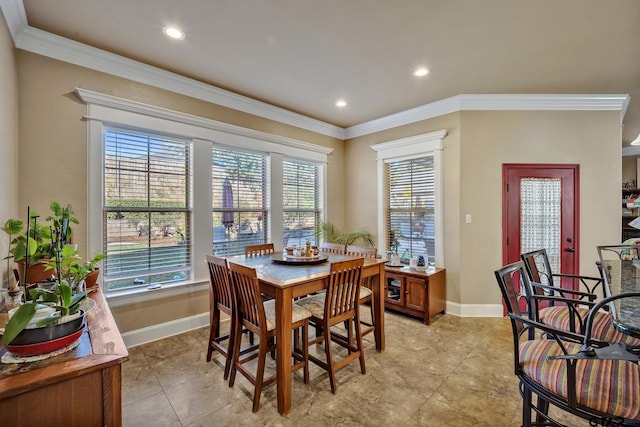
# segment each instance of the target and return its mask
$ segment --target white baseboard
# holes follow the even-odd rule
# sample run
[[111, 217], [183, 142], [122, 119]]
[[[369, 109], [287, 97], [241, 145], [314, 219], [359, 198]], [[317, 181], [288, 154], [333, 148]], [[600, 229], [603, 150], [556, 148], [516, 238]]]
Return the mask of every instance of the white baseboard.
[[138, 329], [123, 333], [122, 336], [126, 346], [129, 348], [183, 333], [203, 327], [208, 326], [210, 320], [209, 311], [195, 315]]
[[503, 308], [502, 304], [461, 304], [448, 301], [446, 303], [446, 313], [455, 315], [461, 317], [503, 317]]
[[[194, 330], [209, 325], [209, 313], [207, 312], [195, 315], [127, 332], [122, 334], [125, 345], [129, 348]], [[462, 317], [503, 317], [503, 306], [500, 304], [460, 304], [447, 301], [446, 306], [446, 313]]]

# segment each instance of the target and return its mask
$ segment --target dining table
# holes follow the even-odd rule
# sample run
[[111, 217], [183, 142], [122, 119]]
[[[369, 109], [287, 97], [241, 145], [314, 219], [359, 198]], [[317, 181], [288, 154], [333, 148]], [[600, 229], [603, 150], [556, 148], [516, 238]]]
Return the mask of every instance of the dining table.
[[[616, 295], [634, 293], [640, 292], [640, 260], [611, 259], [613, 260], [602, 260], [602, 267], [606, 273], [605, 275], [604, 286], [605, 297], [611, 297]], [[620, 331], [626, 334], [640, 338], [640, 297], [636, 296], [632, 296], [614, 300], [609, 303], [609, 311], [612, 317], [614, 326]]]
[[[291, 394], [292, 368], [291, 364], [292, 342], [291, 326], [292, 316], [292, 306], [294, 298], [302, 297], [327, 288], [330, 272], [330, 263], [339, 261], [357, 258], [352, 256], [335, 254], [325, 254], [309, 263], [299, 262], [286, 262], [286, 254], [277, 253], [260, 256], [247, 256], [241, 255], [229, 257], [228, 262], [255, 268], [263, 293], [275, 299], [276, 325], [276, 371], [277, 403], [279, 414], [286, 415], [291, 410]], [[374, 258], [365, 258], [362, 273], [362, 278], [370, 278], [372, 296], [375, 343], [376, 351], [383, 351], [385, 346], [384, 319], [384, 300], [385, 266], [386, 260]]]

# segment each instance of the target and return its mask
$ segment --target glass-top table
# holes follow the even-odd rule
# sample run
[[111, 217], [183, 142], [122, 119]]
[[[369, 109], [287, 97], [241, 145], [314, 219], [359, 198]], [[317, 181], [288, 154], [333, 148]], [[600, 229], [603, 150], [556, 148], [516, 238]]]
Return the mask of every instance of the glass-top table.
[[[607, 260], [603, 262], [603, 267], [607, 273], [605, 283], [605, 292], [607, 297], [623, 293], [636, 292], [640, 292], [640, 260]], [[622, 332], [636, 337], [640, 337], [640, 297], [630, 297], [614, 300], [610, 305], [610, 312], [613, 318], [614, 325]]]

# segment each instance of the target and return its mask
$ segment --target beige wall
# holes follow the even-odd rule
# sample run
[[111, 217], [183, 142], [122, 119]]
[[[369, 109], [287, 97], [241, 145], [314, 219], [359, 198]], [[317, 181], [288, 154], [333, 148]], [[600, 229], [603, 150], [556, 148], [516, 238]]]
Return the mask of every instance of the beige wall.
[[[17, 69], [15, 52], [11, 37], [2, 13], [0, 13], [0, 124], [0, 226], [3, 226], [7, 218], [16, 218], [23, 213], [23, 209], [18, 209], [18, 114]], [[9, 238], [3, 231], [0, 235], [0, 261], [6, 256], [9, 244]], [[3, 260], [0, 264], [0, 283], [3, 287], [7, 287], [7, 263]], [[23, 214], [26, 218], [26, 209]]]
[[[595, 275], [595, 245], [618, 242], [620, 233], [619, 191], [621, 182], [621, 141], [619, 112], [598, 112], [464, 111], [415, 124], [350, 140], [345, 151], [345, 163], [363, 165], [366, 171], [347, 168], [345, 173], [347, 196], [346, 200], [347, 224], [351, 227], [358, 225], [368, 226], [375, 230], [377, 218], [375, 202], [369, 195], [376, 193], [375, 157], [369, 148], [372, 144], [447, 128], [449, 133], [444, 142], [444, 192], [445, 266], [447, 270], [447, 301], [461, 304], [499, 304], [500, 296], [493, 274], [494, 270], [502, 265], [502, 218], [501, 169], [503, 163], [576, 163], [580, 165], [580, 257], [581, 271]], [[472, 224], [463, 223], [465, 214], [472, 214]]]
[[[20, 51], [18, 55], [20, 139], [19, 168], [21, 172], [19, 183], [19, 207], [29, 205], [43, 215], [48, 214], [49, 201], [54, 200], [72, 204], [82, 225], [74, 227], [74, 236], [81, 252], [86, 255], [87, 177], [87, 128], [83, 118], [87, 107], [73, 95], [74, 89], [78, 87], [245, 127], [333, 148], [335, 152], [329, 156], [328, 171], [329, 187], [328, 214], [340, 224], [344, 217], [342, 184], [343, 180], [343, 142], [335, 139], [218, 106], [166, 91], [26, 52]], [[168, 299], [162, 299], [132, 306], [113, 308], [113, 314], [122, 333], [128, 331], [208, 311], [208, 297], [205, 291]]]

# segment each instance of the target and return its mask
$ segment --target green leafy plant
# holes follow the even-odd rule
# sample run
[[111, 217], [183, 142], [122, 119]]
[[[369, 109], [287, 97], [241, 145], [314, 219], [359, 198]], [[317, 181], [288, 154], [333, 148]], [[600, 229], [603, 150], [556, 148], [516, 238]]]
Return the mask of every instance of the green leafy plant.
[[72, 294], [71, 286], [65, 283], [58, 282], [54, 290], [51, 291], [38, 288], [29, 290], [30, 295], [32, 300], [23, 304], [19, 307], [5, 326], [5, 331], [2, 338], [2, 344], [6, 346], [26, 327], [35, 315], [39, 305], [42, 303], [54, 303], [53, 307], [57, 310], [55, 315], [40, 319], [35, 325], [39, 327], [55, 323], [61, 320], [66, 316], [76, 313], [87, 296], [87, 291]]
[[57, 277], [68, 284], [73, 288], [80, 284], [89, 274], [97, 268], [99, 262], [106, 257], [102, 254], [97, 254], [91, 259], [85, 262], [82, 261], [79, 251], [70, 245], [65, 245], [60, 251], [58, 256], [46, 263], [46, 270], [56, 269]]
[[[17, 262], [29, 257], [30, 264], [38, 263], [42, 258], [50, 258], [52, 254], [51, 235], [50, 227], [38, 223], [37, 220], [40, 216], [32, 210], [29, 215], [30, 226], [28, 237], [26, 231], [23, 234], [24, 226], [24, 222], [17, 219], [8, 219], [5, 224], [2, 230], [9, 234], [10, 241], [8, 259], [12, 258]], [[28, 245], [29, 254], [27, 254], [27, 247]]]
[[325, 242], [342, 244], [346, 246], [361, 243], [367, 246], [375, 247], [375, 240], [373, 234], [371, 233], [364, 227], [359, 228], [352, 232], [346, 233], [332, 224], [325, 222], [320, 222], [316, 228], [316, 232]]

